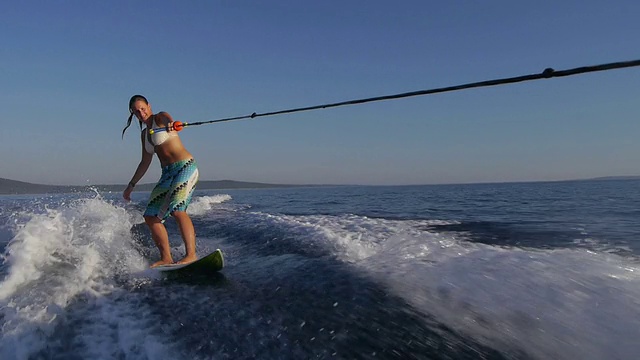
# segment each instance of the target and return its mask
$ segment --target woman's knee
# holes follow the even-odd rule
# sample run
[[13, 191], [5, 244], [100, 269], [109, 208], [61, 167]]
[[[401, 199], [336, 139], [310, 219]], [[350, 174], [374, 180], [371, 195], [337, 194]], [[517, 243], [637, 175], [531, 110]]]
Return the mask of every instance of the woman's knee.
[[188, 214], [184, 211], [175, 211], [171, 213], [172, 216], [177, 219], [185, 218], [189, 218]]
[[156, 216], [144, 216], [145, 221], [147, 225], [151, 226], [158, 223], [161, 223], [161, 220]]

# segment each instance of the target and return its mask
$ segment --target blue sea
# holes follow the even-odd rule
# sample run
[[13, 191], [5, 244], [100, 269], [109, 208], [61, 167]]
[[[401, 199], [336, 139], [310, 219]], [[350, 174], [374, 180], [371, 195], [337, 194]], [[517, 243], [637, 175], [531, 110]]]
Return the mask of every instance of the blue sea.
[[[0, 245], [3, 254], [0, 267], [0, 359], [15, 359], [639, 359], [640, 350], [640, 181], [587, 181], [384, 187], [370, 186], [301, 187], [245, 190], [197, 190], [189, 211], [196, 227], [198, 252], [202, 256], [220, 247], [227, 263], [219, 274], [190, 278], [167, 278], [147, 266], [159, 257], [141, 217], [148, 193], [135, 193], [132, 203], [124, 203], [120, 193], [83, 193], [0, 197]], [[175, 259], [183, 256], [183, 246], [173, 219], [167, 221]]]

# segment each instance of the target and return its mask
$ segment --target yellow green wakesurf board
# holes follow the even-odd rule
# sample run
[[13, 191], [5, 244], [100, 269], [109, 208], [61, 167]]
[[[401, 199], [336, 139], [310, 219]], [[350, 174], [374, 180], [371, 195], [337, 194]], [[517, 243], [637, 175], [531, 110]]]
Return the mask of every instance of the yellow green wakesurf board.
[[218, 249], [208, 255], [188, 264], [175, 264], [163, 265], [152, 268], [161, 272], [166, 272], [174, 274], [192, 274], [217, 272], [224, 267], [224, 258], [221, 250]]

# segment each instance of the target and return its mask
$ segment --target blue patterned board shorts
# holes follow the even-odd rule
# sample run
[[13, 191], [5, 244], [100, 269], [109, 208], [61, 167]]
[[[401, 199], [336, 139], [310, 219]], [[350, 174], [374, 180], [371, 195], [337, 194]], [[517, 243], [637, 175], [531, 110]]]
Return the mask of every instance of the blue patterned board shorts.
[[152, 191], [150, 197], [144, 216], [155, 216], [159, 218], [163, 221], [171, 215], [175, 211], [186, 211], [192, 197], [199, 175], [196, 163], [194, 159], [188, 159], [176, 162], [162, 168], [162, 173], [160, 179]]

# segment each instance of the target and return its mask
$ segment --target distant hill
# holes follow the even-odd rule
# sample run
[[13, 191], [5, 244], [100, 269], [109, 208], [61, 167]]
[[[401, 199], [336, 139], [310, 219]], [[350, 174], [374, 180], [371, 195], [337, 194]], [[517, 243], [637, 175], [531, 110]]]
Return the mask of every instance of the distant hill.
[[605, 177], [599, 177], [588, 179], [591, 180], [640, 180], [640, 176], [609, 176]]
[[35, 184], [24, 182], [1, 178], [0, 179], [0, 194], [14, 194], [47, 193], [58, 193], [62, 192], [69, 191], [69, 187], [61, 186], [44, 185], [40, 184]]
[[[58, 193], [68, 193], [89, 191], [95, 189], [101, 192], [117, 191], [118, 192], [123, 191], [126, 185], [98, 185], [76, 186], [52, 185], [36, 184], [8, 179], [0, 178], [0, 195], [15, 194], [35, 194]], [[222, 180], [218, 181], [199, 181], [196, 189], [233, 189], [264, 188], [295, 187], [300, 185], [271, 184], [265, 183], [247, 182], [228, 180]], [[140, 184], [136, 186], [136, 190], [141, 191], [150, 191], [155, 184]]]
[[[96, 185], [76, 186], [36, 184], [2, 178], [0, 178], [0, 195], [5, 195], [63, 193], [83, 192], [96, 190], [100, 192], [119, 192], [123, 191], [126, 185], [122, 184], [112, 185]], [[198, 181], [197, 190], [212, 189], [257, 189], [272, 188], [295, 187], [305, 187], [328, 186], [326, 185], [300, 185], [278, 184], [236, 181], [232, 180], [221, 180], [217, 181]], [[563, 181], [605, 181], [628, 180], [640, 180], [640, 176], [608, 176], [585, 179], [565, 180]], [[151, 191], [155, 183], [148, 183], [146, 184], [139, 184], [135, 187], [137, 191]]]

